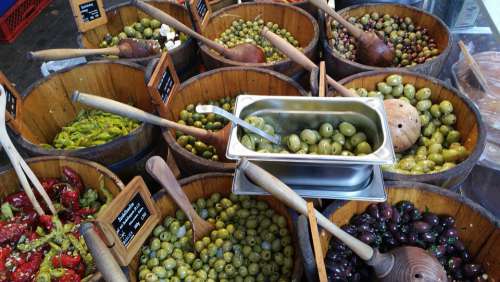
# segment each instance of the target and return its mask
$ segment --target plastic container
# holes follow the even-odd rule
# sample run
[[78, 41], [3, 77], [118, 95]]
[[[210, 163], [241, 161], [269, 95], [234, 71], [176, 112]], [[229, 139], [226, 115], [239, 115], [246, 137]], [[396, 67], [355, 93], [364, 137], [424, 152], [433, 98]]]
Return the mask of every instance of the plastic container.
[[[39, 14], [52, 0], [17, 0], [17, 2], [4, 14], [0, 18], [0, 42], [5, 42], [10, 43], [14, 41], [21, 33]], [[1, 9], [6, 6], [3, 2], [6, 1], [2, 0], [0, 5], [2, 5]], [[13, 0], [7, 0], [9, 2]]]

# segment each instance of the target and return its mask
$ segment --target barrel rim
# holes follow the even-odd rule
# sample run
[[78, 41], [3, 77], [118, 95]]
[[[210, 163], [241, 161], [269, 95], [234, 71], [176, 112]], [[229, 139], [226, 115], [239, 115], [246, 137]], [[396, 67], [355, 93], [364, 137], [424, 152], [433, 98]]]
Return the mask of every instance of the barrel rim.
[[[29, 141], [21, 134], [10, 130], [11, 135], [20, 146], [38, 155], [55, 156], [63, 156], [67, 157], [72, 156], [77, 156], [81, 154], [88, 154], [97, 149], [102, 150], [108, 150], [113, 148], [118, 143], [128, 142], [144, 132], [154, 132], [155, 126], [145, 123], [141, 123], [138, 128], [137, 128], [127, 135], [116, 138], [104, 144], [86, 148], [73, 150], [49, 148], [44, 148], [38, 144], [33, 143]], [[44, 83], [63, 73], [69, 72], [76, 68], [82, 67], [87, 65], [100, 64], [116, 64], [135, 69], [144, 73], [145, 67], [133, 62], [106, 60], [100, 60], [98, 61], [91, 61], [80, 63], [76, 65], [66, 67], [38, 80], [33, 83], [26, 89], [22, 93], [22, 98], [23, 102], [34, 90]]]
[[391, 68], [383, 70], [376, 70], [358, 73], [347, 77], [338, 82], [343, 85], [356, 79], [381, 74], [387, 74], [387, 75], [396, 73], [401, 74], [404, 76], [415, 76], [421, 79], [424, 79], [440, 86], [452, 92], [462, 100], [474, 115], [478, 129], [478, 138], [473, 151], [465, 160], [456, 165], [456, 166], [444, 171], [430, 174], [410, 175], [383, 171], [384, 177], [385, 179], [394, 180], [403, 179], [409, 181], [424, 182], [439, 179], [449, 179], [458, 175], [463, 174], [464, 170], [472, 169], [479, 159], [485, 148], [486, 142], [486, 128], [479, 110], [470, 98], [469, 98], [456, 88], [436, 78], [426, 75], [414, 72], [406, 71], [399, 68]]
[[[194, 76], [183, 82], [179, 88], [178, 92], [182, 91], [186, 86], [219, 72], [244, 71], [250, 71], [263, 73], [267, 73], [293, 85], [303, 97], [307, 95], [306, 91], [300, 86], [300, 84], [289, 77], [273, 70], [253, 67], [235, 66], [230, 67], [226, 67], [209, 70], [198, 75]], [[234, 161], [225, 162], [221, 161], [215, 161], [209, 160], [197, 155], [192, 154], [178, 144], [173, 136], [168, 129], [162, 129], [162, 134], [169, 147], [172, 148], [173, 154], [179, 154], [186, 158], [190, 159], [194, 162], [198, 163], [203, 166], [213, 167], [220, 170], [234, 170], [236, 167], [236, 162]]]
[[[445, 49], [436, 57], [426, 62], [409, 67], [393, 67], [391, 68], [406, 70], [417, 70], [434, 62], [440, 59], [443, 59], [449, 55], [452, 45], [452, 35], [447, 25], [438, 17], [422, 9], [408, 5], [393, 3], [369, 3], [365, 4], [361, 4], [353, 5], [337, 11], [341, 16], [353, 10], [369, 6], [391, 6], [398, 7], [403, 9], [412, 10], [425, 14], [433, 18], [447, 34], [448, 43]], [[320, 12], [319, 20], [324, 27], [323, 46], [324, 50], [336, 59], [346, 64], [356, 67], [362, 71], [383, 70], [387, 68], [383, 67], [371, 66], [348, 60], [336, 55], [326, 37], [327, 23], [325, 14]]]
[[[96, 58], [95, 60], [125, 61], [126, 62], [143, 62], [151, 60], [155, 58], [158, 58], [162, 55], [158, 54], [150, 56], [141, 58], [121, 58], [115, 59], [103, 58], [99, 56], [91, 56], [91, 58]], [[189, 36], [188, 39], [179, 46], [171, 50], [168, 50], [168, 53], [172, 56], [174, 56], [182, 50], [189, 47], [195, 47], [191, 46], [196, 42], [193, 38]], [[132, 4], [132, 0], [128, 0], [128, 1], [110, 6], [105, 9], [106, 13], [112, 12], [120, 8], [129, 6], [136, 7]], [[189, 12], [186, 7], [175, 2], [168, 1], [148, 0], [148, 2], [166, 3], [172, 5], [181, 7], [187, 14], [190, 19], [191, 27], [193, 26], [193, 22], [189, 16]], [[79, 48], [85, 48], [83, 45], [83, 33], [78, 31], [77, 35], [76, 42]]]
[[[313, 38], [303, 50], [303, 54], [307, 54], [314, 51], [317, 47], [319, 39], [319, 26], [316, 20], [307, 12], [303, 9], [293, 5], [271, 2], [245, 2], [240, 4], [234, 4], [221, 9], [212, 14], [207, 24], [207, 26], [211, 24], [212, 19], [233, 9], [244, 9], [248, 6], [267, 5], [267, 6], [274, 5], [280, 6], [284, 9], [292, 9], [306, 17], [313, 24]], [[283, 66], [287, 64], [294, 63], [290, 58], [286, 58], [277, 62], [267, 63], [246, 63], [227, 59], [217, 53], [212, 52], [206, 45], [199, 42], [199, 47], [202, 52], [213, 60], [229, 65], [234, 66], [257, 67], [270, 67]]]

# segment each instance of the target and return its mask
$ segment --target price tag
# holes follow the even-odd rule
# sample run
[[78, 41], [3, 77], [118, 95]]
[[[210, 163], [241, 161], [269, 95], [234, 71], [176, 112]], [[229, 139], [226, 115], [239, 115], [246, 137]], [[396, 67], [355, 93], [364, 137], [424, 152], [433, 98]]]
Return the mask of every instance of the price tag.
[[2, 72], [0, 72], [0, 83], [4, 89], [6, 94], [7, 103], [6, 104], [6, 120], [11, 128], [13, 128], [16, 132], [20, 133], [20, 110], [21, 98], [19, 94], [14, 87], [8, 80]]
[[72, 11], [75, 18], [76, 23], [80, 32], [85, 32], [94, 28], [101, 25], [106, 24], [108, 20], [103, 5], [102, 0], [70, 0]]
[[197, 31], [201, 33], [204, 28], [208, 22], [212, 12], [210, 6], [207, 1], [208, 0], [190, 0], [189, 5], [190, 10], [192, 15], [193, 15], [194, 20]]
[[110, 204], [104, 213], [100, 214], [97, 219], [98, 224], [106, 235], [107, 242], [115, 257], [122, 266], [127, 266], [135, 256], [160, 219], [159, 211], [157, 209], [149, 191], [141, 176], [136, 176], [120, 193]]
[[167, 52], [164, 52], [160, 58], [154, 70], [148, 83], [148, 90], [154, 103], [157, 105], [157, 109], [161, 116], [166, 116], [166, 106], [169, 96], [177, 91], [180, 85], [180, 82], [170, 57]]

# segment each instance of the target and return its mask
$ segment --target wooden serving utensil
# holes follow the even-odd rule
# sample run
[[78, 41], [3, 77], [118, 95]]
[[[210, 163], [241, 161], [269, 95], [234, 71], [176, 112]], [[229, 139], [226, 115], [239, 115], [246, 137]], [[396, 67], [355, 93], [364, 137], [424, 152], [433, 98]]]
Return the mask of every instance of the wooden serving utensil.
[[123, 58], [141, 58], [156, 55], [161, 53], [161, 47], [157, 40], [147, 40], [128, 38], [120, 40], [117, 46], [114, 46], [105, 48], [91, 49], [51, 49], [28, 52], [28, 60], [59, 60], [77, 57], [97, 55], [114, 55]]
[[[408, 246], [400, 247], [386, 253], [380, 253], [377, 249], [373, 248], [347, 233], [330, 221], [323, 215], [315, 209], [315, 214], [319, 225], [336, 237], [345, 244], [355, 253], [369, 265], [373, 267], [378, 278], [382, 281], [392, 282], [409, 281], [447, 281], [447, 276], [445, 270], [438, 260], [421, 248]], [[292, 190], [292, 189], [268, 172], [256, 165], [243, 158], [237, 167], [242, 170], [249, 179], [296, 211], [307, 216], [307, 202]]]
[[265, 63], [265, 56], [263, 50], [258, 46], [248, 43], [239, 44], [232, 48], [228, 48], [207, 38], [196, 32], [179, 21], [159, 9], [140, 0], [133, 0], [132, 4], [159, 21], [172, 27], [176, 30], [184, 33], [195, 38], [228, 59], [240, 62], [253, 63]]
[[487, 80], [482, 73], [478, 64], [466, 47], [462, 40], [461, 39], [458, 43], [458, 44], [464, 56], [465, 61], [468, 66], [479, 84], [483, 91], [487, 91], [490, 89], [489, 88]]
[[381, 39], [373, 32], [366, 32], [352, 24], [337, 13], [329, 6], [325, 0], [309, 0], [309, 2], [316, 6], [331, 16], [346, 28], [350, 34], [356, 38], [357, 42], [357, 56], [360, 63], [372, 66], [387, 67], [392, 65], [394, 58], [394, 50], [387, 46], [385, 42]]
[[146, 163], [146, 170], [154, 179], [160, 183], [162, 187], [172, 198], [180, 209], [184, 212], [191, 223], [193, 232], [193, 242], [197, 241], [201, 239], [205, 236], [209, 236], [211, 231], [215, 229], [213, 225], [207, 222], [200, 217], [195, 210], [170, 169], [164, 160], [158, 156], [152, 156]]

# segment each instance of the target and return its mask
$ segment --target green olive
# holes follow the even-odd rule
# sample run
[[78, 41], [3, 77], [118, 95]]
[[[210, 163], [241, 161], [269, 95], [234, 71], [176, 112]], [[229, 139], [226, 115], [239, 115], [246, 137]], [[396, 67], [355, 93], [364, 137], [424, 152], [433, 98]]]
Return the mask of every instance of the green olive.
[[415, 87], [411, 84], [405, 84], [403, 92], [405, 97], [411, 100], [412, 99], [415, 97]]
[[440, 111], [441, 111], [443, 115], [445, 115], [449, 114], [453, 112], [453, 107], [452, 103], [446, 100], [442, 101], [441, 101], [439, 105]]
[[423, 112], [429, 110], [432, 105], [432, 102], [429, 100], [419, 100], [416, 105], [417, 110], [421, 112]]
[[395, 74], [391, 75], [386, 78], [386, 83], [390, 86], [397, 86], [402, 84], [402, 76]]
[[293, 134], [288, 137], [287, 145], [290, 151], [295, 152], [296, 152], [301, 149], [301, 141], [298, 135], [294, 134]]
[[339, 133], [335, 133], [332, 137], [332, 140], [335, 142], [340, 143], [338, 144], [344, 145], [346, 141], [345, 137], [342, 133], [338, 132]]
[[377, 90], [380, 91], [383, 95], [387, 95], [391, 93], [392, 91], [392, 87], [387, 84], [388, 83], [383, 82], [379, 82], [378, 84], [377, 82]]
[[368, 154], [372, 153], [372, 149], [369, 143], [365, 141], [364, 141], [360, 143], [356, 146], [356, 147], [355, 151], [356, 155], [364, 154]]
[[313, 130], [309, 129], [304, 129], [300, 134], [300, 139], [304, 142], [310, 145], [315, 144], [317, 143], [319, 138], [318, 137]]
[[446, 137], [446, 141], [449, 143], [459, 142], [460, 138], [460, 132], [456, 130], [451, 130], [447, 135]]
[[418, 101], [427, 100], [431, 97], [431, 90], [428, 88], [421, 88], [416, 92], [415, 96]]
[[452, 125], [456, 123], [456, 116], [454, 114], [450, 113], [449, 114], [445, 114], [441, 119], [441, 122], [445, 125], [451, 126]]
[[324, 138], [328, 138], [332, 136], [334, 132], [334, 130], [333, 126], [329, 123], [324, 123], [320, 126], [319, 130], [320, 136]]
[[330, 155], [332, 151], [332, 148], [330, 139], [322, 139], [318, 144], [318, 148], [317, 153], [321, 155]]
[[339, 126], [339, 129], [341, 133], [345, 136], [349, 137], [353, 136], [356, 132], [356, 128], [350, 123], [346, 122], [341, 122]]
[[350, 141], [353, 146], [357, 146], [360, 143], [367, 140], [367, 137], [365, 133], [361, 132], [357, 132], [357, 133], [353, 135], [350, 139]]
[[391, 94], [394, 97], [399, 97], [403, 94], [404, 90], [404, 88], [402, 84], [398, 84], [400, 85], [393, 86]]

